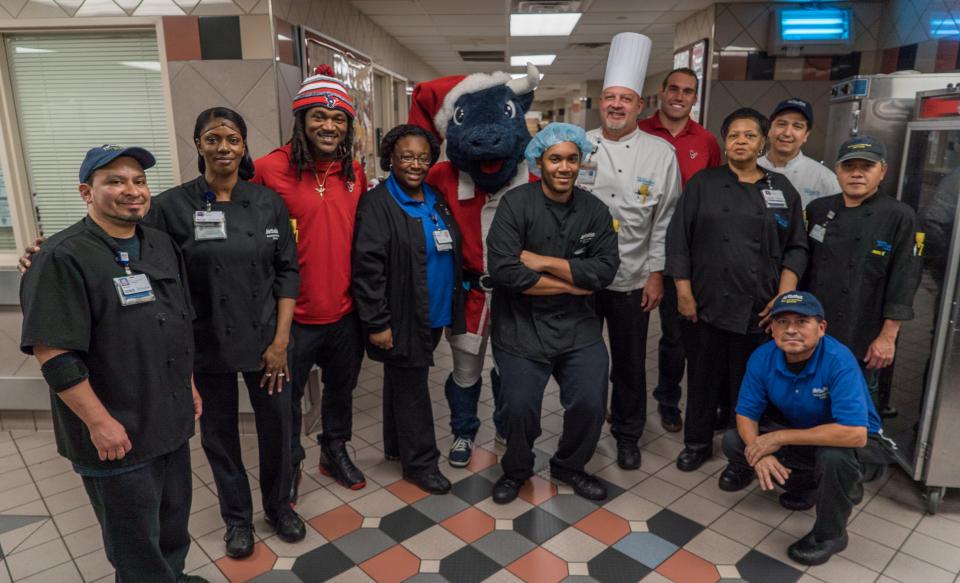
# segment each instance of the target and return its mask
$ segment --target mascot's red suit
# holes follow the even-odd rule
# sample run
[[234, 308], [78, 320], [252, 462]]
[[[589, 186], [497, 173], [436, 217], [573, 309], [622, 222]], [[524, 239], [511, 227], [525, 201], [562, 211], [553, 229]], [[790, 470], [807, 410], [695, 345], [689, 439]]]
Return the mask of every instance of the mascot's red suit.
[[[446, 143], [447, 160], [431, 167], [426, 182], [444, 195], [463, 235], [464, 280], [470, 286], [466, 306], [466, 334], [447, 337], [453, 349], [454, 369], [446, 384], [446, 393], [451, 411], [451, 426], [455, 439], [449, 458], [452, 466], [467, 465], [479, 425], [477, 413], [483, 363], [489, 331], [489, 290], [486, 285], [485, 239], [501, 196], [510, 189], [539, 178], [530, 173], [524, 158], [524, 150], [531, 139], [523, 116], [533, 101], [533, 92], [539, 80], [539, 72], [530, 64], [526, 76], [514, 80], [508, 73], [479, 74], [446, 77], [419, 84], [414, 89], [409, 122], [425, 129]], [[490, 374], [495, 403], [499, 394], [499, 378], [495, 370]], [[499, 433], [499, 417], [495, 410], [494, 421]]]

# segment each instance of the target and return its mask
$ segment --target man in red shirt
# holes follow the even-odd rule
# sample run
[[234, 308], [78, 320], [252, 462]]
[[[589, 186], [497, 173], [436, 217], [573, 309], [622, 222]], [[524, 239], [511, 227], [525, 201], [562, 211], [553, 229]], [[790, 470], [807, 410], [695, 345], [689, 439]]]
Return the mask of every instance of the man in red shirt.
[[[715, 136], [689, 116], [698, 95], [698, 78], [692, 69], [684, 67], [673, 70], [663, 80], [658, 111], [648, 118], [638, 121], [639, 129], [665, 140], [675, 147], [683, 186], [696, 173], [705, 168], [720, 166], [722, 162], [720, 149]], [[681, 340], [675, 287], [671, 278], [664, 278], [664, 296], [659, 307], [662, 334], [659, 344], [658, 383], [654, 393], [664, 429], [675, 433], [682, 429], [682, 419], [678, 405], [681, 395], [680, 381], [684, 378], [685, 354]]]
[[320, 471], [346, 487], [357, 490], [366, 486], [363, 474], [350, 460], [345, 445], [352, 435], [352, 399], [362, 362], [364, 346], [360, 323], [354, 311], [350, 293], [351, 273], [350, 263], [356, 207], [367, 186], [364, 170], [352, 157], [354, 107], [343, 85], [333, 77], [333, 70], [326, 65], [317, 68], [317, 74], [305, 80], [293, 103], [295, 122], [291, 142], [255, 161], [256, 175], [252, 181], [277, 191], [288, 208], [296, 241], [301, 280], [291, 331], [293, 345], [290, 352], [293, 394], [292, 439], [292, 461], [295, 470], [290, 501], [296, 501], [305, 453], [300, 441], [302, 426], [301, 401], [309, 373], [314, 364], [322, 368], [323, 393], [321, 405]]

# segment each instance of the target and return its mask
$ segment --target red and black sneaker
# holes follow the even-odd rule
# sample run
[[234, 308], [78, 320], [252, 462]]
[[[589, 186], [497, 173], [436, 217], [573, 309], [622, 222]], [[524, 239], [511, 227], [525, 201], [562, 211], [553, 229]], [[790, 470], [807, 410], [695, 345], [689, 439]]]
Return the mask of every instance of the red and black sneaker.
[[343, 486], [352, 490], [358, 490], [364, 488], [366, 484], [365, 476], [353, 463], [348, 454], [345, 442], [341, 440], [337, 440], [321, 445], [321, 452], [319, 464], [319, 471], [326, 476], [331, 477]]

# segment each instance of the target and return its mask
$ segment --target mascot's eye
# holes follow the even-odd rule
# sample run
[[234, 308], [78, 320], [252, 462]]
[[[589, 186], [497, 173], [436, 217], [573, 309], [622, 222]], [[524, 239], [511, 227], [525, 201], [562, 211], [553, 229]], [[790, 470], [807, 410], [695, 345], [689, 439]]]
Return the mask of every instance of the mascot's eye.
[[512, 102], [508, 101], [505, 106], [504, 113], [505, 117], [510, 118], [514, 118], [516, 115], [516, 108]]
[[462, 107], [457, 107], [454, 112], [453, 118], [454, 122], [458, 125], [462, 125], [465, 115]]

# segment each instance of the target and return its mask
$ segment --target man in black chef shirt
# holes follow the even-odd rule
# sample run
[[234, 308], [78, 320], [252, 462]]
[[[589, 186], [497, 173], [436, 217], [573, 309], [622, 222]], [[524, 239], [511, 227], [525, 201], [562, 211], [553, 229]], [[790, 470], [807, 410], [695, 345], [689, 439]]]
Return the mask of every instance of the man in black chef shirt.
[[193, 355], [192, 312], [181, 255], [171, 238], [159, 231], [138, 225], [151, 205], [144, 169], [155, 165], [155, 158], [144, 149], [105, 146], [89, 150], [81, 166], [79, 191], [88, 208], [88, 216], [47, 240], [23, 279], [20, 293], [23, 315], [21, 350], [36, 357], [51, 391], [53, 420], [58, 452], [71, 461], [82, 479], [103, 532], [105, 553], [117, 572], [117, 581], [143, 583], [199, 583], [205, 579], [182, 573], [191, 538], [187, 529], [192, 493], [192, 476], [188, 441], [201, 411], [200, 398], [192, 382]]
[[811, 252], [808, 270], [801, 287], [816, 294], [823, 303], [832, 336], [848, 346], [860, 362], [875, 405], [879, 407], [877, 391], [880, 371], [893, 363], [901, 321], [913, 319], [913, 297], [918, 287], [921, 273], [920, 258], [924, 243], [924, 234], [919, 232], [915, 212], [906, 204], [877, 192], [887, 170], [884, 145], [873, 137], [863, 136], [846, 141], [840, 148], [835, 170], [843, 192], [811, 202], [807, 209], [808, 238]]
[[575, 125], [554, 123], [542, 130], [525, 150], [529, 166], [541, 169], [542, 181], [517, 187], [504, 195], [487, 236], [488, 268], [494, 285], [492, 315], [492, 341], [504, 388], [502, 410], [507, 449], [501, 461], [504, 474], [493, 488], [493, 501], [504, 505], [516, 498], [521, 487], [534, 471], [533, 444], [541, 433], [540, 421], [543, 392], [551, 374], [557, 379], [564, 410], [563, 430], [556, 452], [549, 462], [553, 479], [571, 485], [578, 495], [598, 501], [607, 498], [604, 484], [584, 471], [599, 439], [606, 408], [608, 356], [602, 337], [602, 324], [595, 312], [593, 294], [611, 284], [619, 266], [618, 245], [609, 210], [598, 198], [574, 186], [581, 160], [593, 149], [583, 130]]

